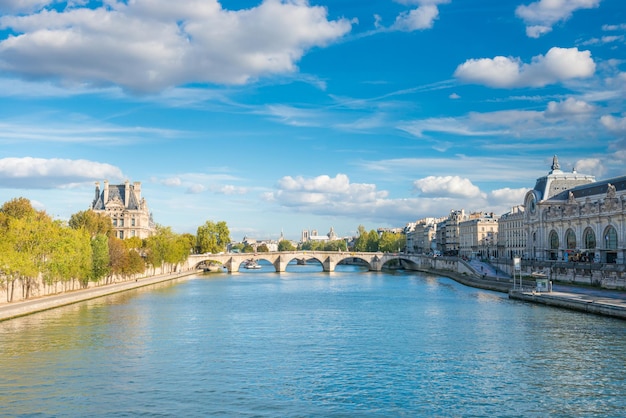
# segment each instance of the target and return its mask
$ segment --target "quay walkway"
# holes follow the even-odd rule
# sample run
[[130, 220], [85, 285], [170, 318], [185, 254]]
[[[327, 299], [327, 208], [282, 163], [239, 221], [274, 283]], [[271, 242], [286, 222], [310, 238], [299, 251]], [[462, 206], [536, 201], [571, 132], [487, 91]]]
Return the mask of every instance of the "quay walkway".
[[551, 292], [538, 292], [527, 289], [521, 290], [509, 290], [509, 299], [519, 300], [548, 306], [557, 307], [589, 313], [623, 319], [626, 319], [626, 292], [622, 291], [592, 288], [583, 287], [559, 284], [554, 284]]
[[19, 301], [0, 304], [0, 322], [22, 316], [84, 301], [122, 292], [171, 280], [198, 273], [198, 271], [193, 270], [181, 272], [165, 274], [133, 280], [120, 282], [63, 293]]

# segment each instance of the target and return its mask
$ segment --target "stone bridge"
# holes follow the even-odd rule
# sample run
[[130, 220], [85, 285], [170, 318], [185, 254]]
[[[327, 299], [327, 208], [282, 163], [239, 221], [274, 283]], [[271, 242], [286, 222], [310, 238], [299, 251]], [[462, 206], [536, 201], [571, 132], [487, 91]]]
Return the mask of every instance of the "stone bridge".
[[314, 259], [320, 262], [324, 272], [333, 272], [338, 264], [344, 260], [357, 259], [361, 260], [367, 264], [370, 271], [381, 271], [384, 265], [394, 260], [399, 260], [403, 267], [413, 268], [417, 270], [424, 268], [435, 268], [434, 263], [436, 259], [420, 255], [397, 253], [367, 252], [311, 251], [291, 251], [287, 252], [243, 253], [207, 254], [191, 255], [188, 260], [190, 267], [198, 268], [211, 263], [218, 263], [224, 266], [230, 273], [239, 271], [240, 266], [245, 262], [252, 259], [256, 261], [264, 260], [272, 264], [277, 272], [284, 272], [288, 264], [294, 260], [309, 260]]

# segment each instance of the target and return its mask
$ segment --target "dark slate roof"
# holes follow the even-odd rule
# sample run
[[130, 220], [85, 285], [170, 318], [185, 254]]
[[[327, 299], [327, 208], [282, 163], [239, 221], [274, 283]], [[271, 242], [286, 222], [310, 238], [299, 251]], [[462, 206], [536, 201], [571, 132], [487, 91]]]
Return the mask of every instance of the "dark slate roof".
[[550, 201], [563, 201], [568, 200], [570, 191], [572, 192], [575, 198], [578, 199], [589, 197], [606, 195], [609, 184], [613, 185], [617, 192], [621, 192], [626, 191], [626, 175], [622, 176], [578, 186], [568, 190], [566, 190], [548, 199]]
[[[113, 200], [117, 198], [123, 203], [125, 208], [131, 210], [139, 210], [139, 203], [136, 198], [133, 185], [129, 185], [130, 189], [129, 198], [128, 202], [125, 201], [125, 185], [123, 184], [121, 185], [109, 185], [108, 188], [109, 192], [108, 201]], [[92, 208], [96, 210], [104, 210], [107, 202], [104, 202], [104, 189], [102, 189], [97, 199], [93, 202]]]

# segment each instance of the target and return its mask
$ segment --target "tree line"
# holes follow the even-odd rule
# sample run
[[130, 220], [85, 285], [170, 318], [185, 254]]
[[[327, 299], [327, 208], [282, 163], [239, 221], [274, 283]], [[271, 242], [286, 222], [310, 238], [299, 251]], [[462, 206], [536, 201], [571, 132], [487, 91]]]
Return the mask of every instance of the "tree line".
[[88, 286], [89, 282], [110, 283], [116, 278], [127, 280], [147, 272], [154, 274], [158, 268], [163, 273], [171, 273], [195, 251], [204, 252], [223, 252], [230, 241], [230, 233], [225, 222], [214, 223], [210, 221], [198, 228], [197, 236], [190, 234], [176, 234], [168, 227], [157, 225], [155, 233], [146, 239], [134, 237], [123, 240], [115, 237], [111, 220], [108, 216], [88, 210], [73, 214], [67, 223], [52, 219], [45, 211], [35, 210], [28, 199], [20, 197], [4, 203], [0, 208], [0, 284], [7, 289], [7, 301], [13, 301], [16, 283], [21, 282], [22, 298], [27, 299], [40, 278], [46, 286], [65, 290]]
[[[90, 210], [78, 212], [72, 215], [67, 223], [52, 219], [45, 211], [35, 210], [28, 199], [20, 197], [4, 203], [0, 208], [0, 286], [7, 288], [7, 301], [13, 300], [16, 282], [21, 282], [22, 298], [27, 299], [40, 278], [46, 286], [64, 290], [88, 286], [90, 282], [107, 284], [116, 279], [127, 280], [142, 274], [170, 273], [187, 260], [191, 253], [217, 253], [225, 251], [231, 242], [230, 233], [226, 222], [209, 221], [198, 227], [196, 235], [174, 233], [170, 227], [157, 225], [154, 234], [144, 239], [133, 237], [122, 240], [116, 237], [110, 217]], [[384, 232], [380, 235], [374, 230], [368, 232], [362, 225], [358, 227], [358, 235], [351, 250], [361, 252], [397, 252], [405, 246], [405, 235]], [[299, 250], [324, 251], [348, 251], [345, 239], [323, 242], [309, 241], [298, 246]], [[244, 253], [270, 251], [266, 246], [252, 247], [239, 244], [231, 247]], [[278, 243], [278, 251], [292, 251], [296, 249], [290, 241], [283, 240]]]

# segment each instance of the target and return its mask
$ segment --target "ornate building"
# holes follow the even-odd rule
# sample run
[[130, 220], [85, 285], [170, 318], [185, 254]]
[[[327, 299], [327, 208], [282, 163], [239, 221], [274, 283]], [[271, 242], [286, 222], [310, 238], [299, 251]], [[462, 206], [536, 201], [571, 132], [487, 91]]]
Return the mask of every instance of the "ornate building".
[[529, 259], [542, 260], [577, 261], [590, 261], [621, 264], [625, 263], [626, 231], [626, 176], [596, 182], [593, 176], [561, 172], [556, 155], [553, 160], [552, 169], [548, 175], [538, 179], [534, 189], [527, 193], [524, 202], [525, 221], [527, 232], [527, 242], [524, 256]]
[[132, 185], [128, 180], [122, 185], [111, 185], [105, 180], [101, 191], [99, 182], [96, 183], [95, 196], [90, 209], [98, 213], [102, 213], [111, 218], [114, 230], [117, 237], [121, 239], [133, 237], [145, 238], [151, 235], [154, 231], [155, 227], [146, 202], [141, 196], [141, 182], [135, 182]]

